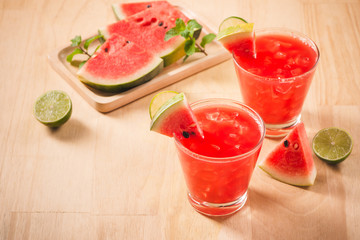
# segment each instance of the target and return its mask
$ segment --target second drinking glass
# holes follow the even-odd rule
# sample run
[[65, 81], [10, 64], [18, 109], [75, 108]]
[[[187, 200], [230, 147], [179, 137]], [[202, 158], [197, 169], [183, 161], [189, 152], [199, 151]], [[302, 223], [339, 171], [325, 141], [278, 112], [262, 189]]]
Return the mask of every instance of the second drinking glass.
[[287, 134], [300, 120], [302, 107], [310, 86], [319, 58], [319, 51], [315, 43], [305, 35], [286, 29], [267, 29], [263, 30], [255, 31], [256, 38], [255, 45], [255, 55], [251, 55], [248, 51], [233, 49], [233, 57], [236, 72], [244, 102], [260, 114], [266, 125], [266, 137], [281, 137]]

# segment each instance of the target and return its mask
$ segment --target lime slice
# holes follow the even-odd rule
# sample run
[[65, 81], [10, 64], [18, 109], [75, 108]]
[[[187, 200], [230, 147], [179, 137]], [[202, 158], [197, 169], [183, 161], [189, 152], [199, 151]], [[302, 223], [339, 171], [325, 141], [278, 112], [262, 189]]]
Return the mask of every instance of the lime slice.
[[345, 160], [350, 154], [353, 148], [353, 144], [351, 136], [345, 131], [338, 128], [332, 127], [330, 128], [326, 128], [321, 130], [314, 136], [312, 146], [315, 155], [324, 161], [330, 164], [336, 164], [341, 162]]
[[220, 24], [219, 28], [219, 32], [217, 36], [217, 38], [220, 42], [224, 42], [233, 41], [240, 37], [240, 38], [247, 37], [252, 37], [253, 33], [253, 31], [254, 23], [248, 23], [243, 19], [239, 17], [235, 17], [233, 16], [228, 18], [227, 18]]
[[70, 117], [72, 112], [72, 103], [70, 98], [65, 92], [57, 90], [53, 90], [47, 92], [39, 97], [36, 101], [34, 107], [34, 115], [38, 121], [50, 127], [58, 127], [65, 123]]
[[248, 22], [242, 18], [236, 16], [232, 16], [230, 17], [229, 17], [223, 20], [219, 27], [219, 32], [220, 32], [225, 29], [229, 27], [238, 25], [243, 24]]
[[173, 97], [178, 94], [177, 92], [173, 91], [162, 91], [154, 96], [151, 101], [150, 103], [149, 110], [150, 117], [152, 120], [156, 113], [163, 104]]

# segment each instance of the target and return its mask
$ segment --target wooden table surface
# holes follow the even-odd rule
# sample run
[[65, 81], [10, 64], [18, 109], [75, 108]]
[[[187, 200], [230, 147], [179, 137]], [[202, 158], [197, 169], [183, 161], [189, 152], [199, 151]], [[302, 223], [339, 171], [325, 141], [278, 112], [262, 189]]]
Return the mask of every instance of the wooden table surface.
[[[0, 69], [1, 74], [0, 95], [0, 239], [360, 239], [360, 233], [360, 163], [359, 159], [360, 125], [360, 0], [354, 0], [196, 0], [175, 0], [171, 2], [190, 9], [206, 19], [209, 25], [217, 27], [224, 18], [233, 15], [241, 16], [256, 23], [255, 28], [272, 27], [285, 27], [294, 29], [309, 35], [318, 45], [321, 53], [320, 62], [302, 111], [302, 116], [310, 141], [318, 130], [335, 125], [350, 132], [354, 141], [353, 152], [346, 161], [336, 166], [330, 166], [313, 156], [318, 172], [314, 186], [307, 188], [294, 187], [274, 180], [257, 167], [254, 172], [249, 191], [249, 199], [241, 211], [228, 217], [220, 218], [210, 218], [197, 213], [189, 204], [186, 197], [186, 188], [181, 169], [172, 139], [149, 131], [148, 105], [154, 93], [107, 114], [100, 113], [93, 108], [59, 75], [53, 70], [47, 60], [48, 54], [67, 43], [77, 34], [90, 35], [98, 28], [115, 21], [110, 5], [117, 1], [79, 0], [1, 0], [0, 19], [1, 42]], [[190, 101], [211, 97], [226, 97], [242, 100], [232, 61], [228, 60], [165, 88], [185, 92]], [[51, 89], [65, 90], [73, 100], [73, 115], [69, 122], [57, 130], [51, 130], [36, 121], [32, 114], [33, 103], [40, 94]], [[259, 162], [279, 141], [265, 139]]]

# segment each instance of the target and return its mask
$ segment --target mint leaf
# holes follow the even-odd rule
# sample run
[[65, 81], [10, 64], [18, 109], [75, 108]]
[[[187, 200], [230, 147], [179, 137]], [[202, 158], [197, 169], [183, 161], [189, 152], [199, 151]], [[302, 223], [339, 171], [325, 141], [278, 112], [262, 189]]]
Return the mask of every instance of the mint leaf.
[[185, 40], [184, 50], [186, 54], [183, 60], [184, 61], [191, 55], [197, 52], [201, 52], [207, 56], [205, 49], [205, 45], [211, 42], [215, 39], [216, 35], [212, 33], [206, 35], [203, 38], [200, 45], [196, 43], [196, 41], [200, 34], [203, 26], [199, 24], [195, 19], [191, 19], [186, 23], [182, 19], [178, 18], [175, 23], [175, 27], [172, 28], [167, 31], [164, 38], [166, 42], [173, 37], [181, 35]]
[[186, 28], [191, 31], [194, 31], [202, 28], [202, 24], [201, 26], [195, 19], [192, 19], [188, 21], [187, 24]]
[[82, 61], [79, 65], [79, 69], [84, 65], [87, 61]]
[[103, 37], [103, 35], [97, 35], [88, 39], [84, 42], [84, 47], [87, 51], [89, 46], [93, 41], [94, 41], [98, 39]]
[[184, 31], [186, 29], [186, 25], [184, 21], [180, 18], [176, 19], [176, 23], [175, 21], [176, 25], [175, 28], [180, 31]]
[[190, 55], [194, 54], [196, 50], [195, 49], [195, 40], [193, 39], [190, 39], [186, 40], [184, 48], [186, 55]]
[[170, 30], [166, 32], [164, 40], [167, 41], [173, 37], [174, 37], [180, 34], [181, 33], [174, 28], [171, 28]]
[[182, 37], [186, 39], [190, 37], [191, 32], [190, 31], [186, 29], [187, 30], [182, 31], [180, 34]]
[[[74, 66], [78, 66], [80, 68], [85, 64], [100, 47], [104, 40], [103, 35], [99, 33], [99, 34], [86, 40], [83, 45], [84, 46], [81, 46], [82, 40], [81, 36], [78, 35], [71, 39], [72, 44], [70, 46], [75, 47], [73, 51], [66, 57], [66, 61], [70, 63], [70, 64]], [[79, 64], [77, 64], [81, 61], [73, 61], [73, 57], [78, 54], [83, 54], [88, 56], [87, 60], [83, 61]], [[88, 49], [91, 44], [98, 39], [100, 43], [101, 44], [97, 46], [92, 54], [89, 53]]]
[[212, 33], [210, 33], [206, 35], [202, 38], [201, 44], [200, 42], [200, 46], [204, 48], [206, 44], [211, 43], [216, 37], [216, 35]]
[[98, 45], [94, 51], [93, 54], [102, 46], [100, 45]]
[[84, 53], [82, 49], [78, 48], [75, 48], [72, 53], [67, 56], [66, 61], [70, 62], [71, 63], [74, 56], [78, 54], [82, 54]]
[[184, 30], [186, 30], [186, 26], [183, 20], [179, 18], [177, 20], [176, 18], [176, 23], [175, 27], [171, 28], [170, 30], [166, 32], [164, 40], [167, 41], [173, 37], [180, 35], [181, 35]]
[[184, 63], [190, 55], [186, 55], [183, 60]]
[[72, 39], [71, 40], [72, 44], [70, 45], [73, 47], [79, 46], [81, 42], [81, 36], [78, 35], [76, 36]]

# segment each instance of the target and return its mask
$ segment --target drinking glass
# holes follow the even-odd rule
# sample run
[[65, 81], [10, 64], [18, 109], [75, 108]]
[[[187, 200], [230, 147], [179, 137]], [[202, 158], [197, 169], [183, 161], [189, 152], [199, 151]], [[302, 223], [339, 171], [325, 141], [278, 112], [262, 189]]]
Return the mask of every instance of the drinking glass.
[[[242, 140], [241, 144], [251, 144], [243, 153], [224, 157], [212, 157], [197, 153], [184, 146], [184, 144], [175, 138], [175, 143], [178, 155], [180, 160], [188, 190], [188, 198], [191, 205], [199, 212], [206, 215], [215, 216], [220, 216], [232, 214], [242, 208], [247, 199], [247, 192], [250, 180], [259, 155], [265, 134], [265, 126], [259, 114], [249, 107], [242, 103], [231, 99], [206, 99], [194, 103], [190, 105], [196, 115], [197, 110], [206, 111], [214, 107], [229, 106], [232, 108], [235, 115], [238, 113], [243, 114], [245, 121], [241, 122], [230, 122], [233, 120], [222, 120], [220, 115], [218, 119], [200, 123], [204, 130], [204, 124], [211, 124], [212, 131], [225, 132], [222, 128], [224, 121], [238, 127], [240, 132], [238, 133]], [[237, 133], [230, 133], [229, 136], [221, 136], [222, 141], [228, 141], [227, 137], [232, 138], [236, 137]], [[250, 126], [244, 123], [249, 120], [257, 123]], [[203, 141], [207, 141], [206, 134]], [[237, 147], [236, 140], [233, 147]], [[217, 114], [211, 112], [212, 116]]]
[[[300, 74], [296, 74], [297, 69], [292, 69], [294, 76], [288, 77], [284, 77], [280, 74], [276, 77], [267, 77], [263, 75], [259, 75], [254, 69], [245, 69], [239, 61], [237, 56], [233, 54], [234, 64], [244, 103], [251, 107], [261, 116], [265, 123], [267, 137], [283, 137], [300, 122], [302, 107], [307, 94], [316, 69], [320, 54], [317, 45], [309, 38], [303, 34], [287, 29], [277, 28], [254, 31], [256, 38], [267, 35], [287, 36], [299, 40], [314, 51], [314, 65], [307, 71]], [[300, 65], [309, 63], [309, 59], [301, 56], [301, 51], [297, 57], [287, 59], [288, 62], [293, 62]], [[265, 60], [262, 65], [257, 69], [263, 69], [272, 68], [272, 63]], [[276, 51], [276, 46], [268, 46], [269, 48], [273, 47], [277, 57], [286, 57], [286, 53]], [[288, 44], [290, 43], [274, 42], [274, 45]], [[257, 50], [261, 51], [260, 47], [257, 47]], [[285, 67], [290, 67], [290, 65], [285, 65]]]

